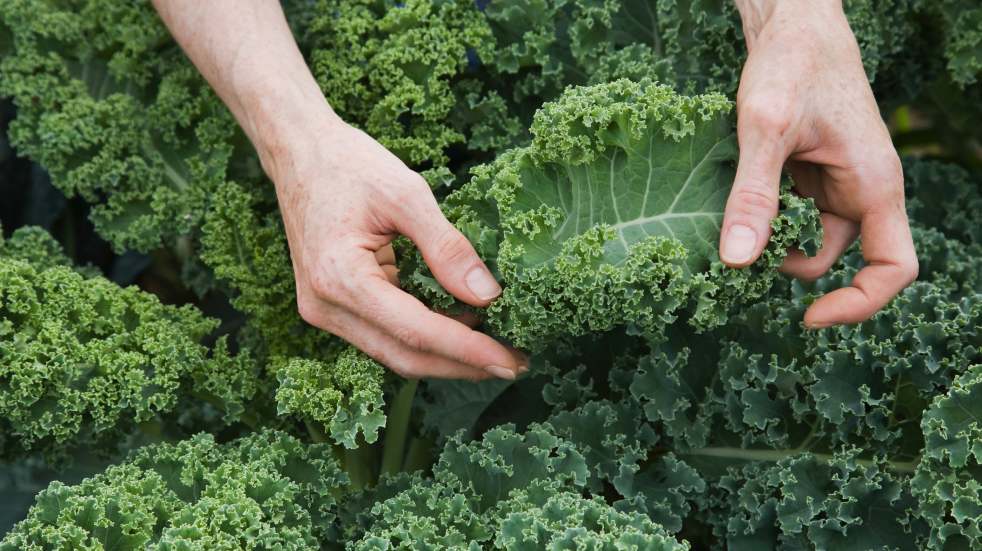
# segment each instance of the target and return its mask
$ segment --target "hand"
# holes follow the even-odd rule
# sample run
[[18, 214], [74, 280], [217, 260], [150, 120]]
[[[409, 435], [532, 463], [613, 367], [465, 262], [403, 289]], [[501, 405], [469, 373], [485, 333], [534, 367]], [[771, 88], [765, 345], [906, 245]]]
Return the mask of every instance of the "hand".
[[428, 310], [421, 302], [399, 290], [390, 241], [399, 233], [414, 240], [439, 282], [458, 299], [474, 306], [485, 306], [502, 291], [465, 237], [444, 218], [424, 180], [367, 135], [343, 123], [328, 106], [291, 33], [279, 2], [154, 0], [160, 14], [190, 58], [227, 105], [256, 148], [265, 171], [275, 183], [290, 246], [301, 316], [309, 323], [344, 338], [404, 377], [430, 377], [482, 379], [494, 376], [512, 380], [528, 361], [515, 351], [457, 321]]
[[399, 289], [390, 241], [399, 234], [412, 238], [440, 283], [459, 300], [474, 306], [485, 306], [502, 291], [467, 239], [445, 219], [425, 181], [369, 136], [335, 119], [313, 130], [307, 137], [279, 144], [263, 158], [265, 168], [275, 182], [293, 261], [299, 309], [304, 321], [346, 339], [405, 378], [429, 377], [480, 380], [493, 376], [512, 380], [526, 368], [527, 360], [517, 352], [455, 320], [429, 310], [420, 301]]
[[761, 254], [770, 234], [769, 222], [777, 213], [780, 174], [786, 161], [800, 194], [816, 199], [824, 229], [824, 245], [816, 257], [808, 258], [798, 251], [792, 252], [781, 269], [792, 276], [812, 280], [824, 274], [860, 234], [866, 266], [853, 278], [852, 286], [830, 292], [811, 305], [805, 316], [806, 327], [819, 328], [842, 323], [856, 323], [869, 318], [918, 276], [918, 266], [905, 209], [902, 168], [866, 78], [857, 44], [838, 1], [748, 0], [738, 3], [743, 19], [749, 54], [743, 70], [737, 100], [739, 164], [722, 225], [720, 255], [724, 263], [737, 268], [749, 265]]

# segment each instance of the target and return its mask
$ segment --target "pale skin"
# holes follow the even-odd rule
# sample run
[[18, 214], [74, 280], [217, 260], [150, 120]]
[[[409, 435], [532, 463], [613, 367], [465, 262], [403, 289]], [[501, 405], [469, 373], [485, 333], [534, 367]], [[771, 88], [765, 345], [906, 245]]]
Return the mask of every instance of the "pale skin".
[[[326, 103], [291, 34], [277, 0], [154, 0], [155, 6], [180, 45], [229, 108], [255, 146], [264, 169], [276, 187], [294, 265], [299, 313], [306, 322], [346, 339], [402, 376], [416, 378], [513, 379], [528, 368], [525, 356], [473, 328], [470, 319], [452, 319], [432, 311], [399, 288], [390, 241], [400, 234], [412, 239], [442, 286], [463, 302], [483, 308], [502, 291], [469, 242], [444, 217], [424, 180], [369, 136], [343, 122]], [[778, 184], [783, 165], [790, 169], [802, 193], [815, 198], [822, 212], [826, 244], [814, 259], [792, 252], [783, 269], [793, 276], [812, 279], [821, 275], [861, 233], [867, 264], [850, 286], [822, 296], [806, 313], [805, 322], [810, 328], [857, 322], [870, 317], [917, 276], [917, 262], [905, 213], [901, 167], [863, 71], [859, 50], [837, 0], [738, 0], [749, 49], [737, 99], [738, 128], [741, 156], [722, 227], [720, 257], [733, 268], [746, 267], [760, 255], [770, 234], [769, 220], [777, 213]]]

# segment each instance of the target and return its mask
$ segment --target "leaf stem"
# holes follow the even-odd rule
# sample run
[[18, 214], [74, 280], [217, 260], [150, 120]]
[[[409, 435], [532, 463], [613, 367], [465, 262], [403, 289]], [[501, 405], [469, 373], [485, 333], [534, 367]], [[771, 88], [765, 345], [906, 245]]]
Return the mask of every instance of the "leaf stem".
[[394, 400], [387, 419], [387, 424], [384, 436], [382, 461], [380, 474], [393, 474], [402, 470], [406, 449], [406, 445], [412, 405], [418, 385], [418, 380], [407, 380], [397, 394]]

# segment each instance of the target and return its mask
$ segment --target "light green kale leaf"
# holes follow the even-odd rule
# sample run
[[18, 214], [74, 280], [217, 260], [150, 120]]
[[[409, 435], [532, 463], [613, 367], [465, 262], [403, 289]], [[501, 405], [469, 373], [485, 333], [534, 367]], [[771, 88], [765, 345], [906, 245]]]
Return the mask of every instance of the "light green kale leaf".
[[332, 361], [320, 361], [302, 358], [293, 358], [278, 361], [285, 364], [274, 369], [280, 384], [276, 392], [279, 414], [295, 414], [322, 424], [333, 440], [349, 448], [357, 448], [359, 444], [358, 435], [362, 436], [367, 443], [375, 442], [386, 421], [382, 387], [384, 368], [366, 355], [352, 347], [348, 347]]
[[338, 495], [348, 482], [333, 456], [330, 445], [307, 445], [282, 432], [262, 431], [222, 446], [208, 433], [174, 444], [158, 444], [136, 450], [125, 462], [71, 487], [55, 481], [39, 494], [27, 517], [0, 541], [0, 551], [32, 549], [112, 549], [119, 550], [202, 551], [218, 549], [281, 549], [295, 551], [318, 551], [334, 539]]
[[[654, 338], [680, 317], [695, 328], [706, 329], [723, 323], [732, 305], [754, 300], [770, 288], [787, 248], [799, 243], [813, 253], [820, 241], [817, 213], [810, 201], [783, 192], [781, 214], [771, 223], [775, 234], [763, 257], [749, 270], [729, 270], [718, 261], [716, 244], [738, 152], [729, 102], [721, 95], [683, 96], [660, 84], [622, 80], [611, 83], [570, 89], [558, 101], [547, 104], [535, 115], [532, 145], [505, 153], [492, 163], [475, 169], [473, 181], [447, 199], [444, 209], [471, 240], [505, 286], [503, 294], [486, 310], [489, 329], [521, 348], [537, 352], [557, 341], [622, 326]], [[408, 287], [436, 307], [453, 307], [453, 299], [432, 283], [417, 255], [404, 266]]]
[[344, 120], [361, 128], [407, 163], [414, 166], [445, 166], [450, 148], [482, 150], [512, 141], [509, 136], [524, 131], [516, 120], [512, 120], [499, 95], [485, 93], [470, 67], [473, 59], [490, 58], [494, 45], [491, 29], [471, 0], [393, 2], [388, 0], [321, 0], [304, 39], [311, 47], [311, 67], [327, 99]]
[[236, 421], [257, 389], [253, 363], [248, 354], [230, 355], [223, 337], [211, 351], [201, 343], [218, 325], [217, 320], [208, 319], [192, 306], [176, 307], [161, 304], [157, 298], [134, 287], [122, 288], [99, 276], [86, 277], [64, 266], [43, 267], [51, 260], [43, 257], [41, 269], [21, 260], [0, 256], [0, 455], [17, 455], [34, 450], [53, 456], [63, 456], [79, 445], [112, 451], [135, 425], [173, 411], [186, 396], [213, 404], [223, 413], [227, 422]]
[[173, 41], [150, 3], [89, 0], [27, 2], [18, 0], [0, 3], [0, 26], [12, 35], [12, 52], [0, 59], [0, 96], [11, 97], [18, 110], [9, 130], [10, 140], [19, 153], [41, 164], [51, 175], [53, 184], [68, 196], [80, 196], [93, 206], [91, 216], [98, 232], [118, 249], [149, 250], [193, 232], [200, 222], [212, 191], [228, 177], [255, 179], [262, 173], [233, 117]]
[[295, 282], [286, 235], [278, 212], [256, 191], [234, 183], [224, 183], [214, 193], [202, 227], [200, 260], [212, 274], [219, 287], [231, 300], [232, 306], [247, 317], [248, 322], [239, 335], [239, 340], [247, 344], [262, 359], [293, 356], [317, 358], [329, 358], [340, 350], [341, 342], [331, 335], [306, 323], [298, 313]]
[[0, 258], [19, 260], [30, 263], [36, 268], [42, 270], [56, 266], [72, 267], [72, 261], [68, 257], [59, 243], [45, 229], [35, 226], [27, 226], [16, 229], [9, 238], [5, 239], [0, 232]]

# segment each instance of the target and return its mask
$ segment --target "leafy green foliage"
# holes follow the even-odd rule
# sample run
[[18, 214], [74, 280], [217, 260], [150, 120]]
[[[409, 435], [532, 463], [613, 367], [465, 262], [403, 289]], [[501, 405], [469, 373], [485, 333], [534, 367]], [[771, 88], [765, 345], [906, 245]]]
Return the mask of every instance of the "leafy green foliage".
[[[0, 410], [0, 456], [37, 450], [50, 454], [63, 453], [73, 446], [90, 445], [112, 449], [133, 424], [149, 421], [176, 408], [181, 397], [194, 394], [217, 405], [229, 422], [237, 419], [256, 389], [248, 354], [230, 355], [223, 339], [211, 352], [200, 343], [217, 325], [217, 321], [205, 318], [191, 306], [179, 307], [162, 305], [156, 297], [133, 288], [123, 289], [100, 277], [87, 277], [59, 264], [65, 260], [54, 253], [40, 259], [40, 268], [5, 254], [16, 253], [16, 239], [6, 243], [0, 261]], [[31, 237], [34, 242], [46, 243], [33, 232], [21, 232], [18, 237]]]
[[[436, 3], [426, 0], [413, 0], [403, 3], [376, 0], [350, 1], [322, 1], [317, 10], [319, 14], [309, 29], [312, 67], [330, 104], [348, 121], [361, 127], [401, 158], [414, 165], [429, 163], [446, 164], [448, 147], [467, 144], [480, 146], [485, 140], [469, 141], [476, 134], [496, 134], [498, 141], [523, 130], [517, 120], [509, 120], [499, 96], [482, 94], [477, 82], [469, 80], [469, 57], [487, 58], [493, 54], [494, 42], [490, 29], [471, 1], [459, 0]], [[486, 141], [489, 146], [497, 145], [496, 140]]]
[[567, 443], [539, 427], [533, 427], [523, 434], [515, 434], [509, 426], [490, 430], [481, 441], [470, 443], [455, 440], [449, 441], [435, 467], [432, 481], [417, 480], [407, 489], [375, 505], [372, 514], [377, 520], [353, 549], [416, 549], [425, 548], [482, 549], [563, 549], [572, 546], [602, 549], [688, 550], [643, 514], [618, 512], [598, 497], [585, 498], [579, 493], [585, 481], [587, 466], [583, 456]]
[[9, 239], [4, 240], [0, 233], [0, 258], [18, 260], [31, 263], [36, 269], [43, 270], [57, 266], [72, 267], [72, 262], [64, 252], [60, 244], [47, 232], [40, 228], [28, 226], [19, 228], [14, 232]]
[[916, 504], [902, 478], [890, 473], [882, 463], [857, 461], [855, 451], [846, 451], [822, 462], [807, 454], [789, 457], [769, 466], [753, 464], [724, 477], [719, 481], [728, 506], [736, 515], [730, 518], [719, 516], [717, 529], [730, 550], [793, 548], [864, 550], [879, 549], [913, 550], [922, 549], [915, 535], [923, 533], [923, 519], [909, 521], [906, 510]]
[[[785, 193], [781, 215], [772, 222], [778, 235], [756, 268], [740, 272], [723, 269], [715, 252], [726, 196], [734, 175], [737, 150], [729, 102], [719, 95], [681, 96], [665, 86], [621, 80], [612, 83], [572, 89], [537, 112], [531, 145], [502, 154], [494, 163], [474, 169], [475, 179], [447, 200], [448, 212], [465, 234], [471, 236], [504, 283], [504, 293], [486, 312], [491, 330], [522, 348], [538, 351], [558, 339], [625, 326], [652, 337], [687, 310], [691, 325], [703, 329], [723, 323], [731, 303], [753, 300], [766, 291], [787, 248], [799, 242], [813, 252], [820, 241], [816, 212], [809, 202]], [[425, 274], [408, 276], [416, 291], [441, 307], [451, 306], [450, 298]]]
[[[806, 331], [802, 313], [818, 296], [849, 283], [864, 262], [858, 245], [814, 283], [787, 280], [776, 271], [790, 248], [814, 252], [820, 245], [817, 210], [786, 180], [766, 255], [747, 270], [729, 270], [716, 257], [718, 226], [737, 156], [731, 101], [746, 51], [734, 4], [727, 0], [313, 0], [284, 2], [289, 23], [326, 97], [342, 117], [380, 140], [429, 181], [447, 213], [505, 285], [504, 295], [484, 311], [462, 306], [445, 292], [406, 241], [401, 249], [401, 286], [440, 311], [478, 313], [486, 331], [532, 353], [530, 372], [513, 382], [412, 381], [396, 384], [379, 364], [300, 319], [287, 241], [273, 191], [243, 134], [161, 25], [149, 4], [90, 0], [0, 0], [0, 93], [18, 108], [9, 138], [17, 153], [38, 162], [118, 251], [149, 251], [154, 273], [137, 288], [119, 288], [92, 267], [76, 267], [50, 234], [5, 218], [9, 237], [0, 241], [0, 459], [73, 477], [64, 465], [76, 456], [131, 457], [76, 485], [53, 483], [0, 545], [6, 549], [569, 549], [973, 549], [982, 545], [978, 407], [982, 371], [982, 239], [976, 219], [981, 206], [978, 6], [964, 0], [844, 0], [843, 5], [884, 115], [895, 121], [898, 148], [939, 157], [904, 159], [908, 205], [921, 271], [917, 281], [869, 321], [851, 326]], [[172, 295], [159, 290], [161, 278], [183, 290]], [[72, 231], [55, 232], [73, 252]], [[0, 161], [13, 155], [2, 138]]]
[[943, 53], [947, 69], [953, 81], [963, 88], [976, 83], [982, 75], [982, 8], [977, 3], [964, 0], [944, 0], [937, 2], [923, 2], [922, 9], [940, 19], [943, 37]]
[[937, 548], [976, 548], [982, 543], [982, 446], [982, 364], [971, 367], [954, 381], [948, 393], [937, 396], [920, 422], [925, 439], [925, 456], [919, 466], [911, 484], [915, 495], [921, 500], [925, 513], [924, 518], [932, 526], [931, 545]]
[[330, 437], [348, 447], [356, 447], [356, 437], [362, 433], [368, 442], [375, 442], [378, 431], [384, 424], [382, 380], [384, 371], [378, 364], [349, 347], [343, 348], [340, 340], [305, 323], [297, 312], [294, 281], [285, 237], [279, 217], [262, 214], [262, 199], [240, 186], [230, 183], [220, 187], [205, 218], [201, 259], [212, 271], [218, 285], [225, 287], [236, 309], [246, 315], [249, 323], [239, 335], [240, 342], [247, 343], [267, 365], [270, 377], [279, 383], [275, 395], [279, 414], [296, 414], [323, 425]]
[[905, 165], [905, 183], [909, 198], [908, 211], [913, 218], [919, 222], [939, 229], [951, 238], [960, 240], [967, 245], [982, 245], [982, 229], [974, 218], [976, 214], [982, 210], [982, 181], [960, 166], [938, 161], [908, 159]]
[[358, 447], [357, 436], [362, 433], [368, 443], [375, 442], [379, 431], [385, 424], [382, 387], [383, 369], [378, 363], [352, 347], [348, 348], [331, 364], [300, 358], [293, 358], [276, 371], [280, 383], [276, 396], [280, 413], [296, 413], [325, 425], [331, 438], [349, 448]]
[[309, 327], [297, 313], [295, 284], [282, 222], [278, 216], [266, 213], [268, 207], [260, 195], [232, 182], [221, 186], [213, 196], [211, 207], [206, 214], [201, 243], [200, 260], [210, 271], [215, 284], [222, 287], [236, 309], [247, 316], [250, 322], [241, 338], [262, 356], [283, 356], [293, 354], [308, 356], [324, 355], [337, 348], [338, 344], [331, 336]]
[[331, 529], [336, 513], [336, 496], [347, 482], [328, 446], [305, 444], [285, 434], [265, 430], [226, 445], [218, 445], [210, 435], [202, 434], [176, 444], [161, 444], [139, 449], [125, 462], [71, 487], [56, 482], [39, 494], [31, 515], [0, 542], [0, 550], [85, 549], [137, 550], [150, 548], [164, 550], [258, 549], [318, 550], [332, 538]]
[[[0, 60], [0, 95], [12, 97], [19, 112], [10, 127], [10, 142], [22, 153], [41, 163], [51, 174], [56, 185], [69, 196], [79, 195], [94, 205], [91, 217], [98, 230], [119, 248], [146, 250], [191, 231], [200, 220], [209, 195], [226, 176], [236, 143], [245, 144], [229, 113], [176, 46], [148, 3], [122, 3], [110, 1], [28, 2], [16, 0], [0, 3], [0, 19], [11, 33], [15, 53]], [[243, 168], [247, 172], [258, 173], [258, 163]]]

